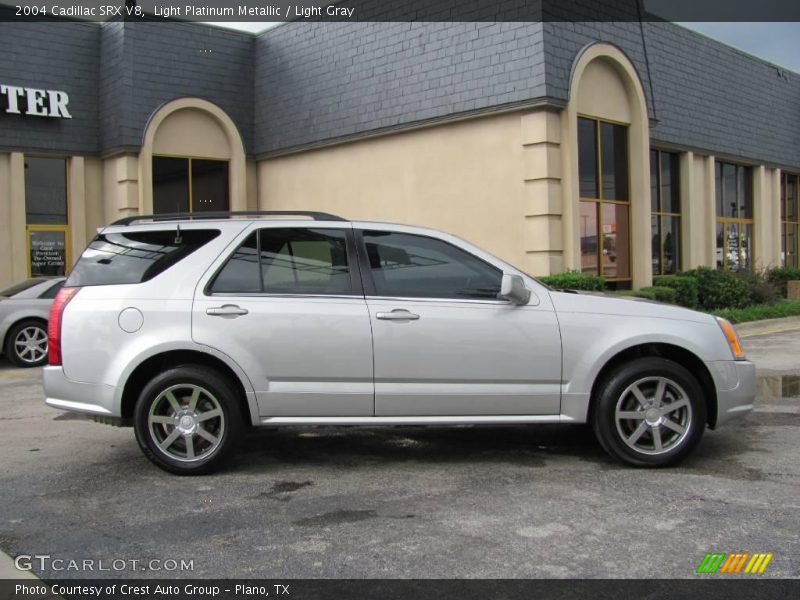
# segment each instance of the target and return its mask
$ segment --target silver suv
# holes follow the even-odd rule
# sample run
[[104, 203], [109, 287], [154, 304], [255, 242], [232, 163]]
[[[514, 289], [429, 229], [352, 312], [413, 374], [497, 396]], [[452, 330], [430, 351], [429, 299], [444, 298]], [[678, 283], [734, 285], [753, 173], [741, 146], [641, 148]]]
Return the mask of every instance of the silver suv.
[[50, 317], [49, 366], [44, 369], [45, 402], [52, 407], [92, 414], [100, 421], [133, 426], [142, 451], [157, 466], [178, 474], [208, 472], [229, 456], [249, 426], [344, 425], [422, 425], [554, 423], [590, 423], [603, 448], [618, 459], [639, 467], [675, 464], [697, 445], [706, 427], [713, 428], [751, 410], [755, 391], [754, 365], [745, 358], [733, 327], [726, 321], [678, 307], [616, 297], [553, 290], [501, 260], [456, 237], [429, 229], [386, 223], [349, 221], [318, 212], [132, 216], [106, 227], [87, 247], [54, 303]]

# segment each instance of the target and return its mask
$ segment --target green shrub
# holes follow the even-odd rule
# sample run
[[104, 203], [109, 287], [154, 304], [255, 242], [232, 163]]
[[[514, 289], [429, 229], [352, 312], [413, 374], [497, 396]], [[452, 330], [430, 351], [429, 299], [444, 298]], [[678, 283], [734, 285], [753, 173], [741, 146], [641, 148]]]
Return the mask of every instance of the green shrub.
[[713, 314], [723, 317], [734, 323], [741, 323], [751, 321], [796, 316], [800, 316], [800, 300], [782, 300], [776, 304], [770, 305], [759, 305], [736, 309], [726, 309], [714, 311]]
[[787, 282], [793, 280], [800, 280], [800, 269], [793, 267], [779, 267], [769, 271], [767, 275], [768, 280], [779, 289], [781, 296], [785, 298], [787, 295]]
[[763, 271], [759, 272], [741, 271], [735, 276], [747, 285], [749, 291], [751, 304], [774, 304], [781, 300], [784, 294], [782, 295], [779, 287], [770, 280], [768, 274]]
[[651, 288], [642, 288], [638, 290], [630, 290], [616, 291], [615, 294], [617, 295], [640, 298], [656, 301], [655, 294]]
[[680, 274], [655, 277], [654, 282], [654, 286], [672, 288], [676, 293], [676, 298], [675, 303], [685, 307], [693, 309], [698, 306], [698, 280], [694, 277], [688, 276]]
[[752, 304], [750, 292], [747, 284], [732, 273], [716, 270], [706, 267], [701, 267], [691, 271], [687, 271], [682, 275], [696, 278], [698, 283], [698, 307], [705, 310], [713, 310], [727, 308], [742, 308]]
[[654, 286], [652, 287], [645, 287], [638, 290], [634, 291], [632, 295], [638, 297], [671, 304], [677, 304], [677, 294], [675, 288]]
[[605, 279], [600, 276], [590, 275], [584, 274], [578, 271], [569, 271], [561, 274], [539, 277], [538, 280], [555, 289], [569, 289], [591, 291], [605, 291]]

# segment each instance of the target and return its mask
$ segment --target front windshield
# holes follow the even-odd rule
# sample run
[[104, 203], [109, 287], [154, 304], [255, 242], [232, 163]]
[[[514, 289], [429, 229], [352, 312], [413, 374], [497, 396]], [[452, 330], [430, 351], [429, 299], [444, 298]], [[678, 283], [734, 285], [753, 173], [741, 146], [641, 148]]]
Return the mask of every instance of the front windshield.
[[40, 277], [38, 278], [31, 278], [0, 291], [0, 297], [11, 297], [24, 291], [47, 280], [48, 279]]

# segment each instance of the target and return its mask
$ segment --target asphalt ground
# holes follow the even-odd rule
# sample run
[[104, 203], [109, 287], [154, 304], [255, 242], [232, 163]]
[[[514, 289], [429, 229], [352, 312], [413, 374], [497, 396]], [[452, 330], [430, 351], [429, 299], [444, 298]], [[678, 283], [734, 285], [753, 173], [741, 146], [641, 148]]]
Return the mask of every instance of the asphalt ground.
[[[207, 477], [175, 477], [155, 468], [141, 455], [131, 430], [106, 426], [43, 406], [39, 370], [17, 370], [0, 360], [0, 550], [10, 555], [50, 555], [33, 568], [40, 577], [463, 578], [591, 577], [691, 578], [706, 552], [774, 552], [774, 557], [762, 577], [800, 577], [800, 459], [800, 320], [742, 328], [746, 350], [758, 366], [760, 379], [756, 410], [745, 418], [706, 435], [696, 452], [678, 468], [642, 471], [620, 465], [605, 455], [586, 427], [538, 426], [490, 428], [300, 428], [253, 432], [228, 470]], [[70, 561], [93, 561], [94, 569], [70, 569]]]

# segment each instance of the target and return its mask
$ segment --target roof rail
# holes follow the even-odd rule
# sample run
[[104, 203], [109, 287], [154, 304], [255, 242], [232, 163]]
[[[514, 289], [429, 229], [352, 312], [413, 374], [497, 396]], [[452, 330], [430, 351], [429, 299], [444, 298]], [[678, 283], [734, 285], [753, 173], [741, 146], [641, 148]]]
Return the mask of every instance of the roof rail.
[[111, 223], [112, 226], [126, 226], [138, 221], [153, 221], [196, 220], [230, 218], [254, 216], [290, 216], [307, 217], [319, 221], [347, 221], [344, 218], [324, 212], [310, 211], [217, 211], [186, 213], [171, 213], [136, 215], [120, 219]]

